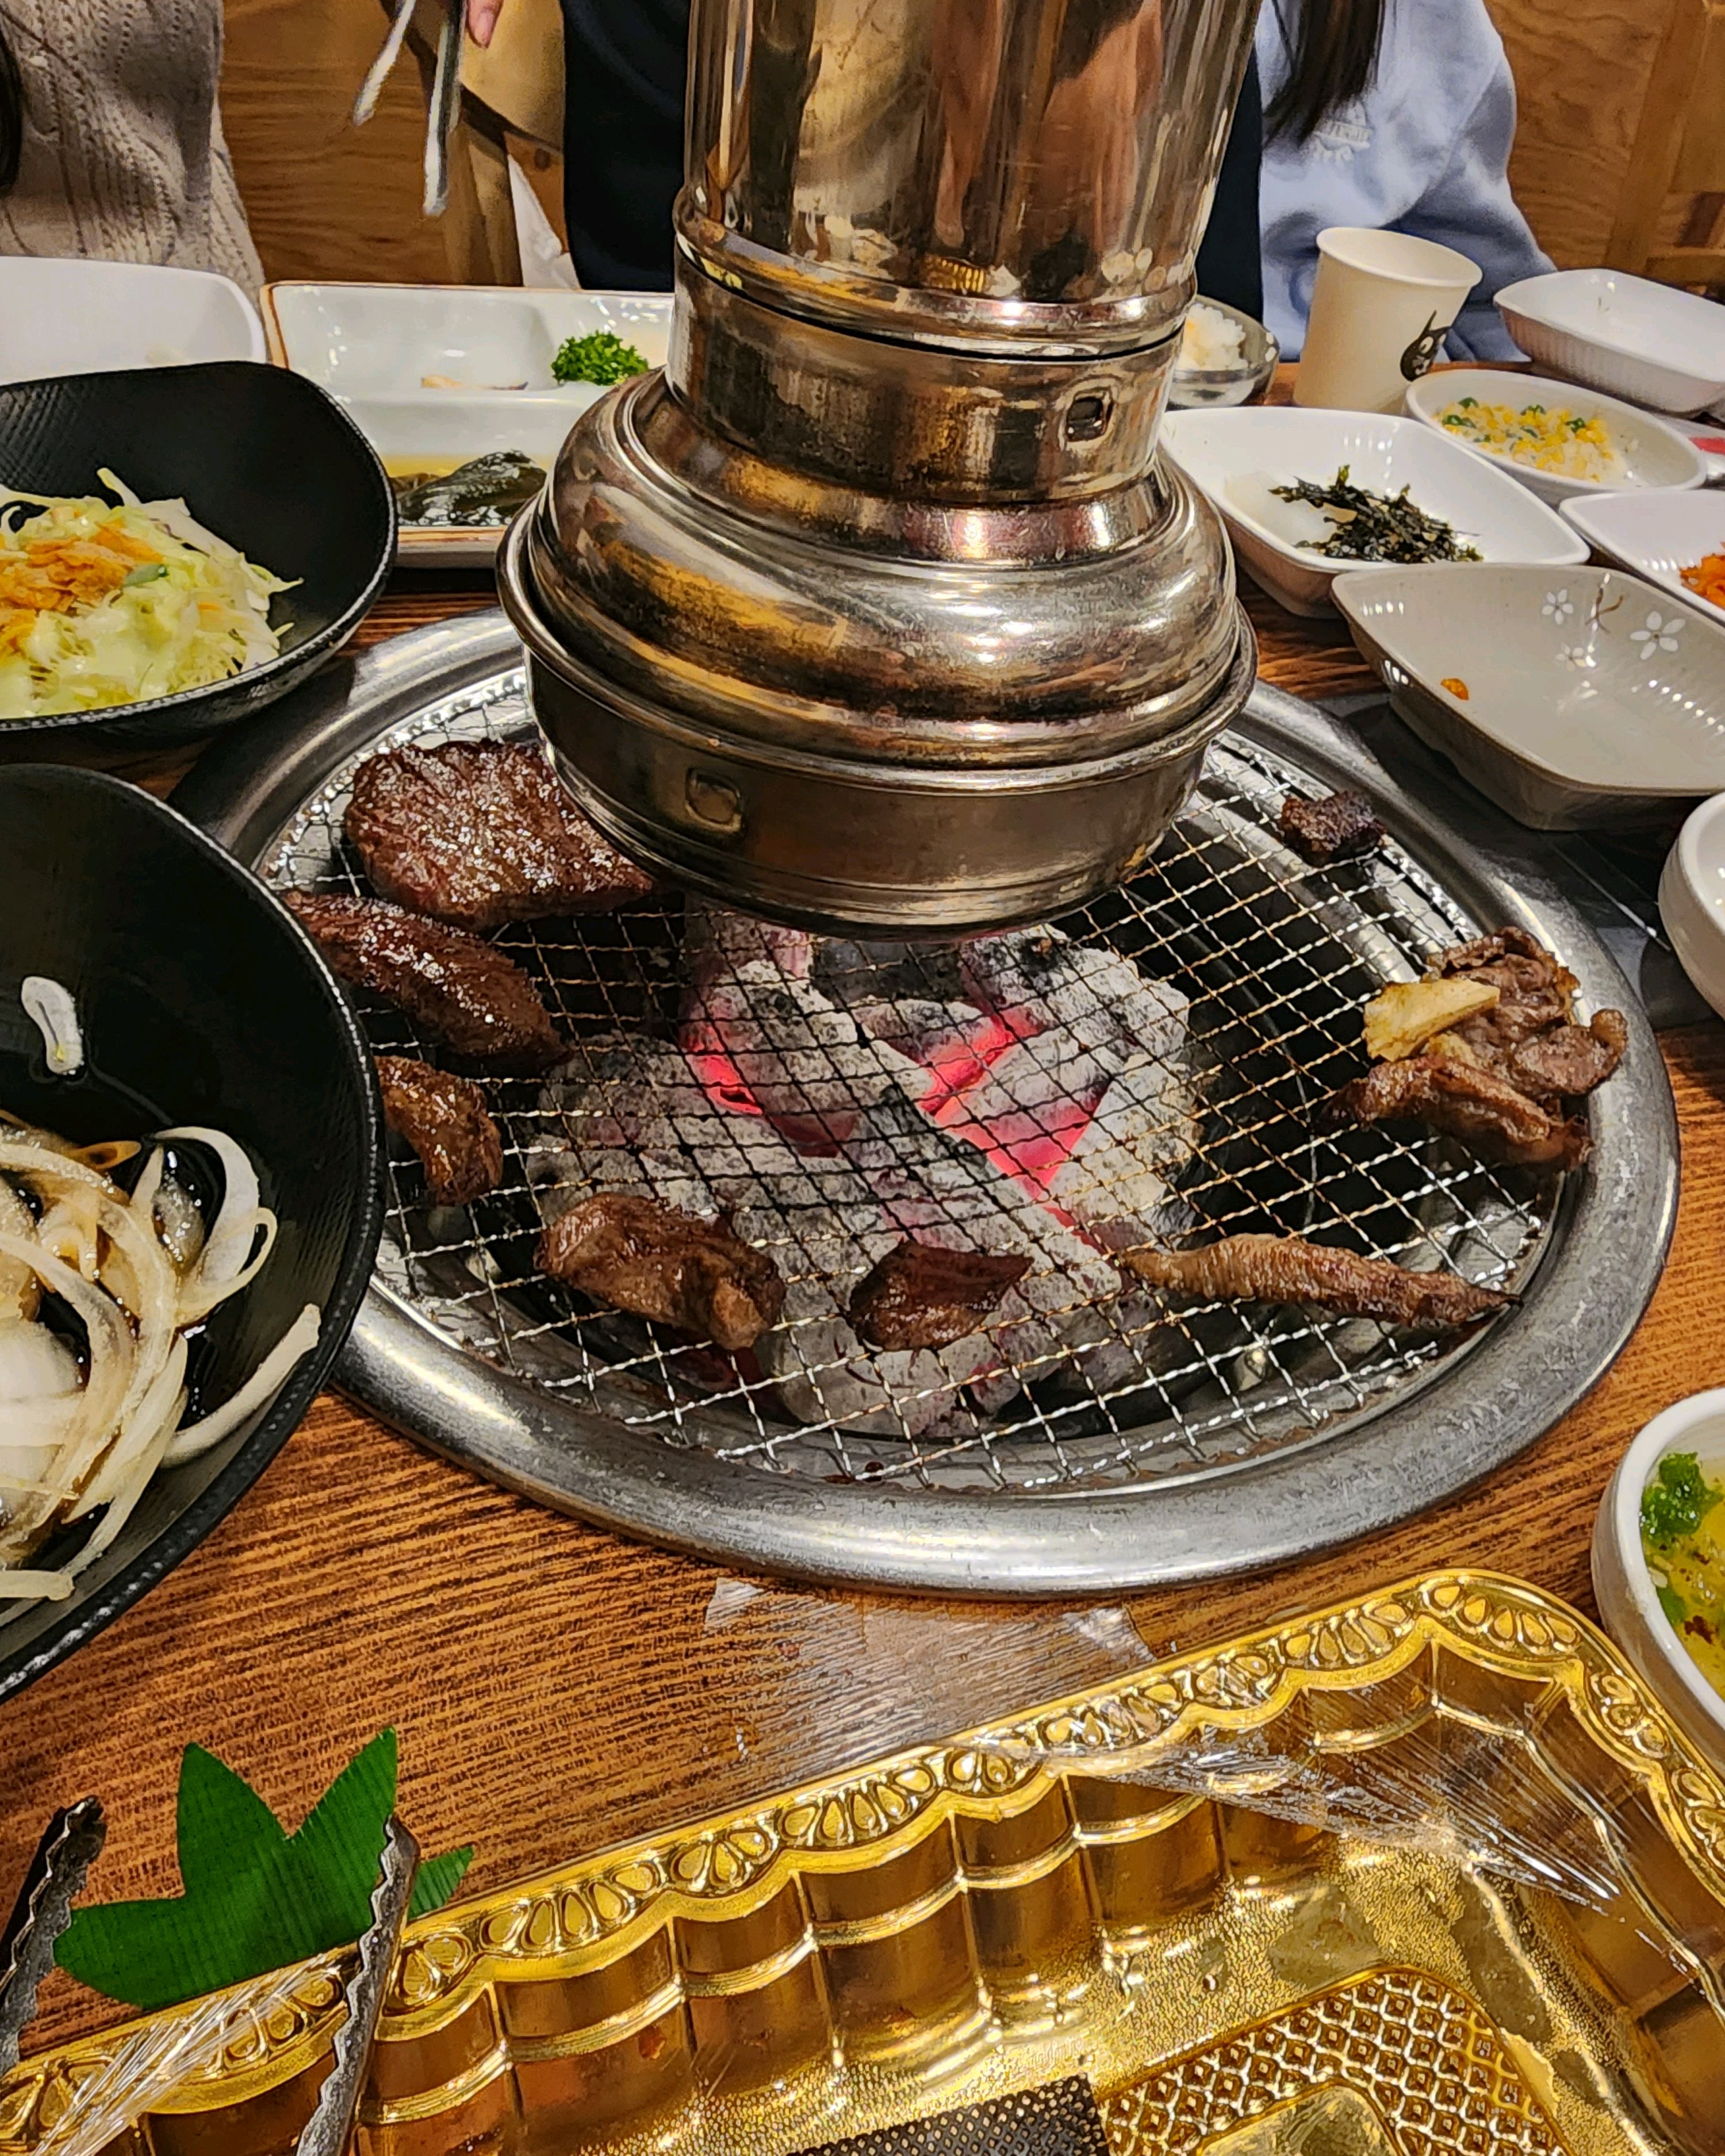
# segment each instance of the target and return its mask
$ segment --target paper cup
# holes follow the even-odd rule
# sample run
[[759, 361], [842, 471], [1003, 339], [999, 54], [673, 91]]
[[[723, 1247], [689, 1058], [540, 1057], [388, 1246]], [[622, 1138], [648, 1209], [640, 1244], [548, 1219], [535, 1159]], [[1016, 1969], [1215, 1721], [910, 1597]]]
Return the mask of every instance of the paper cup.
[[1444, 335], [1481, 273], [1480, 267], [1455, 250], [1409, 234], [1358, 228], [1331, 228], [1318, 234], [1319, 264], [1293, 395], [1299, 405], [1399, 413], [1407, 386], [1427, 372], [1441, 350]]

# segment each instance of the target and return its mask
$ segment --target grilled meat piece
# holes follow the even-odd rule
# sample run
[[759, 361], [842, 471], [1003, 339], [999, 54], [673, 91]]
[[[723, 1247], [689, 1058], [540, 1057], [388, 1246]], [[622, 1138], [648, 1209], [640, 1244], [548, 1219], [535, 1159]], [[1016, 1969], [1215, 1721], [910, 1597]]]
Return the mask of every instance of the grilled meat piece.
[[612, 847], [579, 812], [537, 748], [526, 744], [456, 742], [430, 748], [408, 747], [373, 755], [357, 771], [344, 829], [379, 894], [413, 911], [475, 931], [547, 916], [605, 911], [648, 895], [652, 880]]
[[1519, 1041], [1507, 1058], [1507, 1075], [1513, 1083], [1534, 1099], [1581, 1097], [1604, 1083], [1617, 1068], [1627, 1045], [1627, 1028], [1621, 1013], [1609, 1008], [1596, 1014], [1587, 1028], [1570, 1023]]
[[386, 1123], [412, 1146], [424, 1167], [429, 1193], [434, 1204], [450, 1206], [467, 1204], [495, 1188], [502, 1173], [502, 1147], [498, 1127], [486, 1110], [483, 1092], [473, 1081], [439, 1070], [418, 1059], [382, 1055], [376, 1059]]
[[1386, 832], [1367, 795], [1349, 788], [1313, 800], [1291, 793], [1283, 801], [1279, 814], [1279, 829], [1283, 839], [1313, 865], [1326, 865], [1335, 860], [1366, 852], [1383, 840]]
[[1454, 1028], [1455, 1034], [1483, 1065], [1506, 1076], [1516, 1046], [1532, 1036], [1570, 1024], [1576, 978], [1527, 932], [1508, 927], [1497, 934], [1439, 952], [1428, 969], [1437, 977], [1461, 977], [1498, 989], [1498, 1000], [1492, 1007]]
[[1464, 1141], [1482, 1155], [1506, 1164], [1573, 1168], [1586, 1158], [1591, 1141], [1585, 1122], [1556, 1116], [1503, 1076], [1480, 1065], [1430, 1052], [1378, 1065], [1341, 1088], [1323, 1111], [1321, 1121], [1332, 1129], [1384, 1122], [1413, 1122]]
[[1030, 1268], [1031, 1258], [942, 1248], [906, 1237], [873, 1266], [855, 1288], [847, 1309], [850, 1323], [862, 1341], [888, 1351], [942, 1348], [973, 1332]]
[[288, 891], [282, 899], [316, 942], [338, 978], [382, 996], [454, 1051], [503, 1072], [536, 1075], [567, 1053], [531, 981], [505, 954], [473, 936], [377, 900]]
[[1194, 1250], [1174, 1253], [1145, 1249], [1120, 1253], [1120, 1263], [1163, 1293], [1189, 1300], [1309, 1304], [1345, 1316], [1370, 1317], [1425, 1330], [1446, 1330], [1465, 1326], [1506, 1307], [1514, 1298], [1447, 1273], [1417, 1273], [1390, 1263], [1291, 1236], [1238, 1235]]
[[723, 1220], [705, 1220], [651, 1199], [620, 1192], [602, 1192], [575, 1204], [546, 1230], [539, 1242], [536, 1263], [548, 1275], [624, 1310], [711, 1341], [730, 1353], [750, 1348], [781, 1314], [786, 1284], [768, 1256], [742, 1241]]

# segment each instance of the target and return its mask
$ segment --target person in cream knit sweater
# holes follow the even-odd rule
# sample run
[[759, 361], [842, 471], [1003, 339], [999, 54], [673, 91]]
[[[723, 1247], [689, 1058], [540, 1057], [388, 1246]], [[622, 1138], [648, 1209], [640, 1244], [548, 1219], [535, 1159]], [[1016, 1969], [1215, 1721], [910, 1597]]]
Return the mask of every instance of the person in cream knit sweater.
[[0, 254], [88, 257], [218, 270], [254, 294], [263, 278], [222, 131], [218, 99], [223, 23], [221, 0], [0, 0]]

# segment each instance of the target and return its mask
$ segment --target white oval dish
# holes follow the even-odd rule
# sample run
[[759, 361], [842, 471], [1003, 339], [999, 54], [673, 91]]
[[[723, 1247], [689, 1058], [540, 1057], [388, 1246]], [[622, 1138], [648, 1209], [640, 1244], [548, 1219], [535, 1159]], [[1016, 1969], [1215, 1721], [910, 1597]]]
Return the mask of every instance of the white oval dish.
[[1725, 793], [1701, 803], [1686, 819], [1664, 864], [1658, 888], [1661, 917], [1673, 949], [1691, 982], [1717, 1013], [1725, 1018]]
[[0, 255], [0, 384], [77, 373], [131, 370], [218, 360], [263, 360], [267, 357], [263, 325], [251, 300], [235, 282], [212, 272], [144, 264]]
[[1716, 1766], [1725, 1767], [1725, 1703], [1688, 1655], [1660, 1604], [1640, 1544], [1640, 1514], [1642, 1495], [1662, 1458], [1672, 1452], [1695, 1452], [1705, 1471], [1711, 1459], [1716, 1476], [1725, 1471], [1725, 1388], [1701, 1393], [1676, 1403], [1647, 1424], [1628, 1449], [1609, 1485], [1596, 1517], [1591, 1556], [1592, 1576], [1602, 1625], [1691, 1739]]
[[1572, 498], [1561, 504], [1561, 513], [1595, 552], [1671, 593], [1685, 604], [1712, 619], [1725, 619], [1725, 609], [1690, 591], [1682, 583], [1681, 570], [1712, 553], [1725, 553], [1725, 493], [1682, 490]]
[[[1644, 410], [1597, 392], [1551, 380], [1484, 368], [1457, 368], [1428, 375], [1409, 388], [1404, 403], [1409, 414], [1519, 481], [1543, 500], [1555, 506], [1572, 499], [1600, 497], [1630, 490], [1695, 489], [1702, 485], [1707, 475], [1707, 461], [1686, 436]], [[1520, 410], [1532, 404], [1543, 404], [1604, 424], [1621, 468], [1608, 480], [1585, 480], [1547, 470], [1476, 443], [1444, 424], [1440, 414], [1466, 397]]]
[[1498, 291], [1495, 300], [1511, 336], [1534, 361], [1579, 382], [1657, 409], [1686, 415], [1701, 413], [1725, 393], [1725, 308], [1686, 291], [1615, 270], [1600, 268], [1563, 270], [1518, 281]]
[[1447, 563], [1410, 569], [1379, 568], [1342, 580], [1336, 596], [1358, 649], [1389, 687], [1394, 706], [1412, 728], [1517, 820], [1539, 829], [1634, 828], [1666, 822], [1672, 803], [1725, 790], [1725, 628], [1621, 571], [1572, 566], [1563, 570]]
[[[1377, 570], [1382, 565], [1335, 561], [1297, 544], [1301, 532], [1322, 524], [1321, 512], [1274, 500], [1271, 487], [1302, 479], [1327, 484], [1345, 463], [1354, 483], [1378, 493], [1396, 494], [1405, 484], [1416, 506], [1450, 522], [1488, 562], [1563, 566], [1584, 561], [1588, 547], [1569, 526], [1514, 480], [1420, 422], [1403, 417], [1317, 408], [1260, 408], [1171, 413], [1161, 438], [1169, 455], [1215, 503], [1248, 572], [1272, 596], [1295, 613], [1313, 616], [1328, 612], [1336, 582]], [[1414, 576], [1452, 565], [1431, 564], [1409, 570]]]

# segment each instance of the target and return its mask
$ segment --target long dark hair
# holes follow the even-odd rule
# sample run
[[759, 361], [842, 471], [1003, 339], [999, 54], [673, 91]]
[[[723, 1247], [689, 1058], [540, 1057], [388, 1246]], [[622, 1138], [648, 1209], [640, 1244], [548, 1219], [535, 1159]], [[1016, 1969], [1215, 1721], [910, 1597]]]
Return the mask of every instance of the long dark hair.
[[7, 192], [17, 182], [21, 165], [23, 141], [23, 95], [20, 73], [8, 37], [3, 13], [0, 12], [0, 196]]
[[1292, 0], [1296, 21], [1290, 21], [1290, 0], [1272, 0], [1291, 60], [1290, 73], [1269, 102], [1264, 116], [1266, 141], [1286, 136], [1297, 144], [1307, 141], [1332, 111], [1362, 96], [1373, 80], [1389, 0]]

